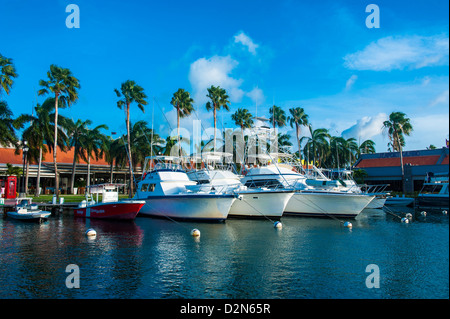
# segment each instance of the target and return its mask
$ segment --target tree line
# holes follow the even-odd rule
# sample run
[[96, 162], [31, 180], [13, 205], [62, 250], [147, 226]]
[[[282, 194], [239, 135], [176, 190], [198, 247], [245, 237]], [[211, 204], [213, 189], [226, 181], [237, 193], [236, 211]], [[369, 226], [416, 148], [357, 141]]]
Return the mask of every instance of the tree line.
[[[9, 94], [14, 82], [18, 75], [12, 59], [0, 55], [0, 145], [15, 145], [18, 154], [21, 146], [15, 130], [23, 129], [26, 123], [31, 123], [22, 133], [21, 139], [28, 141], [29, 151], [27, 155], [28, 160], [38, 163], [38, 172], [36, 192], [39, 190], [40, 168], [43, 155], [48, 151], [52, 151], [55, 176], [55, 190], [59, 190], [59, 177], [57, 163], [57, 148], [64, 152], [73, 148], [74, 152], [70, 190], [73, 194], [76, 166], [81, 158], [87, 163], [89, 177], [91, 159], [103, 158], [110, 164], [112, 176], [113, 166], [122, 167], [128, 165], [130, 173], [130, 196], [134, 193], [132, 167], [142, 163], [148, 154], [169, 154], [176, 141], [180, 144], [180, 119], [189, 116], [195, 111], [194, 102], [189, 92], [181, 88], [174, 93], [170, 103], [177, 111], [177, 140], [173, 139], [169, 136], [164, 140], [144, 121], [130, 122], [131, 105], [136, 105], [143, 113], [148, 102], [144, 88], [132, 80], [127, 80], [114, 90], [117, 97], [117, 107], [124, 110], [127, 133], [115, 139], [105, 133], [109, 128], [103, 124], [92, 128], [92, 121], [78, 119], [74, 121], [59, 114], [59, 109], [70, 107], [78, 101], [78, 93], [81, 88], [80, 82], [69, 69], [52, 64], [44, 78], [39, 81], [38, 95], [46, 97], [42, 104], [37, 103], [32, 114], [22, 114], [15, 118], [6, 101], [1, 99], [3, 93]], [[289, 126], [295, 130], [297, 146], [295, 154], [300, 161], [305, 160], [321, 167], [340, 167], [351, 166], [362, 153], [375, 153], [375, 143], [371, 140], [365, 140], [359, 146], [355, 138], [346, 139], [340, 136], [332, 136], [327, 128], [313, 128], [304, 109], [300, 107], [289, 108], [288, 115], [281, 107], [274, 105], [269, 110], [269, 121], [274, 129]], [[405, 144], [404, 135], [409, 135], [412, 130], [410, 120], [403, 112], [393, 112], [382, 125], [389, 137], [389, 148], [393, 151], [400, 151]], [[229, 97], [225, 89], [213, 85], [207, 89], [208, 101], [205, 106], [206, 111], [213, 111], [214, 125], [213, 150], [217, 150], [216, 144], [217, 112], [223, 110], [230, 111]], [[244, 134], [245, 128], [251, 128], [254, 124], [254, 118], [247, 108], [238, 108], [231, 118]], [[292, 146], [291, 137], [288, 133], [278, 133], [277, 140], [280, 149], [289, 151]], [[308, 130], [309, 136], [302, 134], [303, 130]], [[87, 177], [87, 187], [91, 181]], [[178, 150], [181, 156], [181, 146]]]

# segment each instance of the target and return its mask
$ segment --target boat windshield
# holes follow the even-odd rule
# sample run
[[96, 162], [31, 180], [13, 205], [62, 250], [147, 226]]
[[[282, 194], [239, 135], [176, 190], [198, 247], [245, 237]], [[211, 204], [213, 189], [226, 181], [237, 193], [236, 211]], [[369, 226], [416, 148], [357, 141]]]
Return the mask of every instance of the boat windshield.
[[433, 184], [431, 185], [424, 185], [421, 191], [422, 194], [436, 194], [440, 193], [441, 190], [443, 186], [443, 184]]

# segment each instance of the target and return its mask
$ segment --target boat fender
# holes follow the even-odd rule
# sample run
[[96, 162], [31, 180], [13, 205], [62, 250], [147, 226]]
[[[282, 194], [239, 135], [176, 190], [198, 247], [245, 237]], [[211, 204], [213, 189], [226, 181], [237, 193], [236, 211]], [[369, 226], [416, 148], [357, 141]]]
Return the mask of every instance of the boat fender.
[[274, 228], [278, 229], [282, 229], [282, 223], [280, 221], [276, 221], [274, 224]]
[[409, 219], [405, 217], [403, 217], [402, 219], [401, 217], [401, 222], [403, 223], [407, 223], [405, 224], [409, 223]]
[[191, 232], [191, 236], [196, 237], [200, 237], [200, 231], [197, 229], [192, 229]]
[[404, 216], [410, 220], [412, 220], [413, 215], [410, 213], [408, 213]]
[[443, 209], [442, 214], [447, 215], [448, 211], [447, 213], [447, 210], [444, 210]]
[[423, 216], [426, 216], [427, 215], [426, 211], [422, 211], [420, 214]]
[[91, 228], [89, 229], [85, 232], [85, 235], [89, 237], [94, 236], [98, 235], [97, 234], [95, 230]]

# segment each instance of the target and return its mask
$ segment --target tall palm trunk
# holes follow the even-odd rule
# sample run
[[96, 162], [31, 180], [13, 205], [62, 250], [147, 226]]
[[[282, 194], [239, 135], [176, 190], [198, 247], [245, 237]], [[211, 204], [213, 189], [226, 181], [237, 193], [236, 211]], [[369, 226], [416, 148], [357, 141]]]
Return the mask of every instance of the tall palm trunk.
[[87, 177], [87, 187], [89, 190], [90, 182], [90, 155], [88, 152], [87, 157], [88, 155], [88, 162]]
[[40, 173], [41, 169], [42, 155], [42, 147], [40, 147], [39, 150], [39, 157], [38, 168], [37, 177], [36, 188], [35, 195], [37, 198], [40, 194], [39, 190], [40, 186]]
[[57, 143], [58, 123], [58, 102], [59, 94], [55, 92], [55, 116], [54, 125], [55, 125], [54, 132], [54, 144], [53, 159], [54, 163], [55, 179], [55, 189], [56, 199], [58, 203], [59, 201], [59, 177], [57, 169]]
[[76, 170], [76, 162], [77, 146], [74, 146], [74, 153], [72, 169], [71, 184], [70, 190], [71, 194], [74, 194], [74, 185]]
[[132, 159], [131, 146], [130, 127], [130, 104], [128, 101], [127, 106], [127, 115], [126, 113], [127, 121], [127, 144], [129, 160], [129, 164], [130, 182], [130, 189], [129, 198], [133, 197], [134, 191], [134, 184], [133, 186], [134, 180], [132, 170]]
[[299, 155], [300, 165], [302, 165], [302, 160], [301, 149], [301, 145], [299, 137], [299, 131], [300, 129], [298, 123], [296, 123], [296, 134], [298, 145], [298, 149]]
[[181, 152], [180, 137], [180, 120], [179, 107], [177, 104], [177, 130], [178, 146], [178, 150], [179, 156], [181, 156]]
[[213, 150], [215, 153], [216, 149], [216, 107], [214, 103], [214, 108], [213, 112], [214, 118], [214, 141], [213, 146], [214, 148]]

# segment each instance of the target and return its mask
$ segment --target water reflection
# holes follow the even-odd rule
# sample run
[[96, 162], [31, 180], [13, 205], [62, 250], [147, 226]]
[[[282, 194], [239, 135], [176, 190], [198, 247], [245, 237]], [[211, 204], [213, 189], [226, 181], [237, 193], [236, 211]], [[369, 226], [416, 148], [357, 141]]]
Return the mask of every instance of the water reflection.
[[[282, 217], [283, 229], [275, 229], [272, 222], [265, 220], [228, 220], [224, 223], [215, 224], [179, 223], [167, 220], [139, 218], [130, 223], [77, 219], [68, 216], [54, 217], [44, 224], [29, 224], [0, 219], [0, 298], [448, 298], [448, 215], [428, 213], [425, 217], [405, 207], [389, 213], [378, 210], [366, 210], [354, 221], [352, 230], [344, 228], [338, 220], [328, 219]], [[380, 289], [366, 289], [365, 284], [366, 274], [365, 269], [368, 264], [378, 264], [382, 275]], [[80, 289], [69, 289], [65, 286], [66, 268], [70, 263], [80, 266]], [[403, 215], [413, 212], [413, 223], [406, 225], [401, 223], [393, 214]], [[83, 235], [88, 227], [97, 230], [97, 237], [90, 239]], [[201, 231], [201, 238], [194, 238], [189, 233], [195, 227]]]

